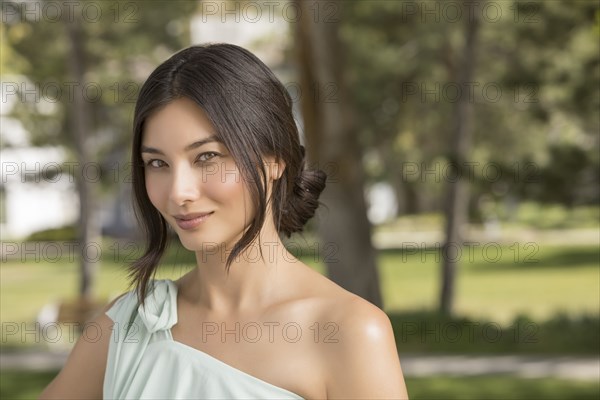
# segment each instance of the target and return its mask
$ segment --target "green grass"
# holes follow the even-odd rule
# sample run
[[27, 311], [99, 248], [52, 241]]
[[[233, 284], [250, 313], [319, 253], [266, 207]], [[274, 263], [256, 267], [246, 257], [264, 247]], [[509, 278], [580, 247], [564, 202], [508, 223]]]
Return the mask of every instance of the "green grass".
[[17, 399], [21, 400], [30, 399], [36, 399], [42, 391], [51, 381], [57, 375], [58, 371], [40, 372], [36, 372], [12, 370], [8, 371], [4, 370], [0, 372], [0, 398], [8, 400]]
[[[489, 247], [485, 250], [481, 247], [472, 247], [462, 255], [457, 273], [455, 295], [455, 312], [460, 315], [490, 320], [502, 324], [509, 324], [519, 315], [526, 315], [536, 320], [548, 319], [558, 313], [575, 314], [598, 314], [600, 273], [599, 266], [600, 250], [594, 246], [532, 246], [527, 248], [520, 246]], [[393, 250], [380, 252], [379, 257], [381, 286], [387, 313], [424, 309], [435, 310], [438, 306], [440, 257], [438, 252], [426, 249], [418, 251], [407, 251]]]
[[[436, 350], [457, 349], [493, 352], [498, 349], [520, 351], [548, 351], [554, 347], [559, 352], [581, 352], [590, 339], [598, 336], [598, 305], [600, 301], [599, 278], [599, 250], [593, 246], [543, 246], [527, 248], [521, 245], [517, 247], [489, 247], [486, 253], [481, 246], [463, 254], [457, 276], [455, 306], [459, 321], [487, 323], [500, 326], [505, 337], [489, 348], [489, 340], [480, 346], [473, 341], [448, 343], [432, 347]], [[439, 319], [433, 312], [437, 307], [439, 272], [439, 253], [428, 249], [409, 251], [392, 250], [379, 252], [380, 278], [386, 312], [394, 317], [395, 325], [415, 331], [414, 327], [407, 324], [425, 321], [429, 324], [455, 322]], [[3, 262], [0, 272], [0, 314], [2, 323], [33, 322], [42, 305], [62, 299], [74, 299], [77, 293], [78, 275], [77, 258], [64, 258], [56, 262], [36, 261], [33, 256], [28, 260]], [[139, 254], [141, 248], [123, 246], [107, 239], [102, 252], [102, 264], [97, 273], [95, 291], [97, 297], [108, 300], [127, 290], [125, 265]], [[156, 277], [177, 278], [193, 267], [194, 255], [179, 246], [173, 246], [165, 256]], [[431, 347], [423, 347], [417, 332], [407, 336], [403, 348], [427, 350]], [[32, 335], [24, 342], [18, 334], [2, 338], [2, 345], [32, 345]], [[303, 251], [303, 261], [322, 272], [324, 266], [307, 251]], [[524, 345], [520, 341], [529, 337], [539, 339], [537, 344]], [[569, 338], [580, 337], [579, 341], [568, 343], [563, 337], [565, 332], [569, 332]], [[520, 322], [521, 332], [514, 331], [515, 322]]]
[[570, 209], [564, 206], [556, 204], [539, 204], [531, 202], [523, 202], [518, 206], [516, 210], [507, 210], [500, 207], [501, 218], [508, 221], [512, 224], [517, 224], [530, 227], [537, 229], [568, 229], [597, 228], [600, 220], [600, 207], [596, 206], [580, 206]]
[[442, 399], [446, 400], [455, 399], [504, 399], [525, 399], [529, 400], [538, 399], [558, 399], [562, 400], [575, 399], [597, 399], [600, 394], [599, 384], [592, 382], [584, 382], [546, 378], [542, 379], [523, 379], [506, 376], [460, 377], [445, 377], [407, 378], [406, 383], [411, 400], [424, 399]]
[[[461, 377], [435, 377], [423, 378], [404, 378], [411, 400], [424, 399], [523, 399], [531, 400], [538, 399], [597, 399], [600, 393], [599, 383], [551, 379], [524, 379], [507, 376]], [[0, 399], [35, 399], [58, 372], [39, 372], [3, 371], [0, 375]]]
[[[559, 204], [543, 204], [525, 201], [520, 203], [515, 207], [509, 207], [501, 202], [492, 207], [503, 229], [524, 229], [547, 230], [578, 229], [600, 228], [600, 207], [596, 205], [577, 206], [571, 209]], [[377, 230], [386, 232], [443, 231], [445, 220], [443, 213], [437, 212], [407, 215], [403, 215], [374, 228]], [[471, 223], [477, 222], [472, 219]]]

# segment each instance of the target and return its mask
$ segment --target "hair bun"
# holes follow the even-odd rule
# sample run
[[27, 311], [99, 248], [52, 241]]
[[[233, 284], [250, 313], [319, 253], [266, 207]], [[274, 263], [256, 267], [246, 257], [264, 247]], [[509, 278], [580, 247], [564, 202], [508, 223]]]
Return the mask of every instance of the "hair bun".
[[317, 169], [302, 170], [295, 180], [291, 198], [289, 198], [286, 210], [281, 222], [281, 231], [289, 238], [293, 232], [301, 232], [304, 226], [309, 219], [313, 217], [315, 212], [319, 205], [318, 199], [326, 184], [327, 175], [324, 171]]

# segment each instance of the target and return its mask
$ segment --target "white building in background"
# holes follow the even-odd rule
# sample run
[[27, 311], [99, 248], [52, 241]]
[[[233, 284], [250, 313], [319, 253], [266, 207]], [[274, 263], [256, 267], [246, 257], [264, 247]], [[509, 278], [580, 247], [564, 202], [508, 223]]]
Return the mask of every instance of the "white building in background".
[[[24, 77], [4, 75], [2, 79], [2, 100], [0, 110], [0, 164], [1, 168], [0, 181], [0, 239], [4, 241], [9, 240], [21, 240], [33, 233], [42, 230], [62, 227], [76, 223], [79, 217], [79, 198], [76, 189], [75, 178], [63, 164], [68, 160], [66, 149], [58, 146], [35, 147], [30, 145], [29, 135], [19, 120], [9, 116], [15, 103], [21, 99], [13, 90], [15, 85], [25, 84], [33, 88], [33, 84], [26, 81]], [[129, 203], [118, 196], [126, 194], [127, 190], [120, 190], [118, 195], [114, 195], [107, 201], [101, 201], [97, 216], [104, 231], [115, 233], [123, 232], [131, 227], [133, 218], [126, 215], [123, 210]], [[44, 97], [40, 96], [37, 101], [44, 103]], [[42, 104], [39, 108], [44, 109]]]
[[3, 240], [24, 238], [34, 232], [45, 229], [59, 227], [73, 223], [77, 220], [79, 212], [79, 201], [71, 175], [60, 173], [50, 179], [46, 179], [39, 174], [44, 170], [48, 171], [52, 168], [58, 172], [57, 166], [64, 160], [64, 150], [59, 147], [15, 147], [1, 149], [2, 177], [1, 185], [3, 193], [2, 206], [3, 216], [0, 227]]
[[0, 112], [0, 161], [1, 166], [0, 185], [0, 232], [2, 240], [23, 238], [36, 231], [74, 223], [78, 215], [78, 199], [72, 182], [66, 174], [57, 174], [51, 179], [45, 180], [40, 174], [45, 171], [49, 172], [54, 166], [54, 172], [65, 159], [65, 151], [60, 147], [30, 147], [29, 135], [19, 120], [8, 117], [16, 101], [21, 101], [13, 89], [23, 84], [33, 87], [23, 76], [6, 76], [2, 76], [2, 100]]
[[385, 182], [378, 182], [368, 187], [366, 191], [366, 196], [368, 200], [368, 208], [367, 215], [370, 222], [376, 225], [391, 221], [397, 216], [398, 206], [393, 187], [389, 184]]

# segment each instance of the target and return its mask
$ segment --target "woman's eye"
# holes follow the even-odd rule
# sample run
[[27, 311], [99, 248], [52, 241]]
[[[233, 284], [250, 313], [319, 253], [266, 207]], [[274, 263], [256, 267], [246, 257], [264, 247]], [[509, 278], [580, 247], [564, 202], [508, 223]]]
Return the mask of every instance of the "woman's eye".
[[220, 155], [219, 153], [213, 152], [207, 152], [200, 154], [197, 159], [199, 161], [204, 162], [208, 161], [213, 158]]
[[158, 159], [151, 159], [144, 165], [154, 168], [161, 168], [162, 164], [159, 163], [164, 163], [162, 160]]

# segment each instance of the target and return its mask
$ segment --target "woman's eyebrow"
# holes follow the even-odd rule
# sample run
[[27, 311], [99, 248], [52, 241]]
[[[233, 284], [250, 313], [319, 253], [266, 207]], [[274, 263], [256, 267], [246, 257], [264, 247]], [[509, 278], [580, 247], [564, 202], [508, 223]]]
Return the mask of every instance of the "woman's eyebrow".
[[[186, 146], [184, 149], [186, 152], [195, 149], [204, 145], [211, 142], [222, 142], [214, 135], [208, 137], [192, 143]], [[148, 153], [164, 155], [164, 153], [159, 149], [142, 145], [141, 148], [141, 153]]]

